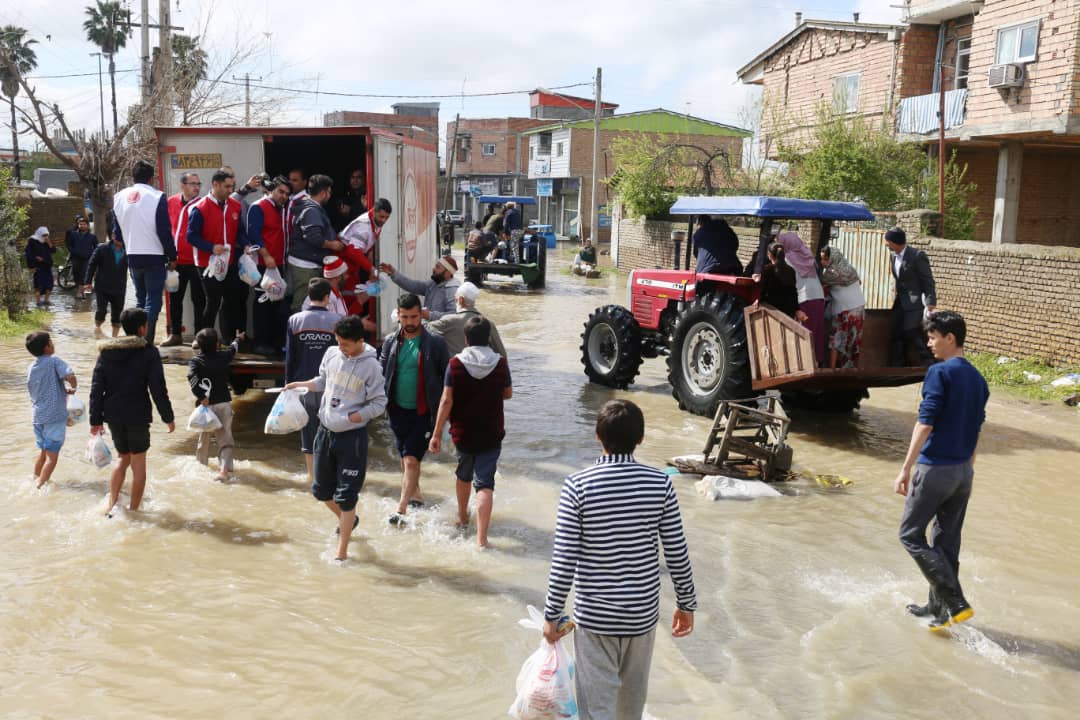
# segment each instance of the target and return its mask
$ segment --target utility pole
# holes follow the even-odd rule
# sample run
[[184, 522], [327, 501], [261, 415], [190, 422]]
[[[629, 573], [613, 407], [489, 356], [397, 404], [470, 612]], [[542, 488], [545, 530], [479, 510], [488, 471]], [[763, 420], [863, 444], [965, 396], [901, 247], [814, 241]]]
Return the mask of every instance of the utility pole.
[[156, 104], [159, 110], [157, 114], [158, 122], [164, 125], [172, 125], [174, 118], [174, 97], [173, 93], [175, 78], [173, 52], [171, 38], [171, 20], [169, 0], [158, 0], [159, 50], [159, 75], [163, 96], [158, 99]]
[[598, 211], [597, 182], [599, 159], [600, 122], [602, 109], [601, 94], [601, 77], [602, 71], [599, 66], [596, 71], [595, 84], [594, 132], [593, 143], [591, 187], [590, 194], [591, 201], [590, 216], [590, 237], [595, 248], [599, 242], [598, 225]]
[[[244, 78], [233, 76], [233, 80], [238, 81], [243, 80], [245, 85], [245, 113], [244, 126], [250, 126], [250, 82], [252, 79], [249, 73], [245, 73]], [[262, 80], [261, 76], [256, 78], [254, 78], [257, 82]]]
[[102, 64], [102, 52], [96, 52], [89, 55], [98, 57], [99, 91], [99, 103], [101, 119], [101, 130], [102, 142], [106, 136], [104, 106], [103, 87]]
[[450, 209], [450, 200], [452, 191], [454, 164], [457, 151], [457, 144], [460, 120], [460, 112], [455, 117], [455, 123], [453, 136], [451, 144], [450, 155], [448, 160], [447, 181], [446, 190], [444, 194], [444, 209]]
[[149, 0], [141, 0], [141, 25], [140, 29], [141, 41], [141, 93], [142, 101], [145, 105], [149, 97], [151, 84], [150, 79], [151, 64], [150, 59], [149, 20]]
[[939, 131], [938, 154], [938, 202], [940, 218], [940, 236], [945, 237], [944, 223], [945, 215], [944, 193], [945, 177], [945, 97], [944, 74], [944, 63], [940, 61], [938, 69], [939, 99]]

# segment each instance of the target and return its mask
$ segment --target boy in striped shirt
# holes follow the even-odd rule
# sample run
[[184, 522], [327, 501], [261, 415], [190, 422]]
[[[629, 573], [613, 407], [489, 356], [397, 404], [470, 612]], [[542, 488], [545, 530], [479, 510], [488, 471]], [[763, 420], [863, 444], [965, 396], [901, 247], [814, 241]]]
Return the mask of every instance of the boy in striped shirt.
[[660, 570], [657, 546], [658, 536], [675, 589], [677, 605], [672, 622], [672, 635], [679, 638], [691, 634], [696, 603], [694, 583], [676, 495], [670, 478], [658, 470], [636, 462], [631, 454], [645, 436], [642, 410], [630, 401], [617, 400], [606, 403], [597, 418], [596, 433], [604, 452], [594, 466], [567, 477], [560, 497], [553, 554], [545, 611], [544, 637], [551, 643], [559, 638], [557, 626], [572, 584], [578, 586], [574, 605], [576, 674], [575, 683], [581, 720], [626, 720], [643, 716], [656, 626], [659, 620]]

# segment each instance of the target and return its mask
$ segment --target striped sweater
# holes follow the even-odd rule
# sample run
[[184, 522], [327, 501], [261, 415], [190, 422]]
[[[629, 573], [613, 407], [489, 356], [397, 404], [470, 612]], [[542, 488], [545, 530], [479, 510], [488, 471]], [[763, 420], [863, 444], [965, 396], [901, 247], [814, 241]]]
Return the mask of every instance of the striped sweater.
[[658, 539], [663, 545], [665, 560], [675, 588], [678, 608], [691, 612], [696, 609], [695, 588], [677, 498], [670, 478], [659, 470], [637, 463], [630, 454], [601, 456], [594, 466], [566, 478], [560, 497], [551, 569], [544, 618], [555, 621], [561, 616], [572, 584], [577, 586], [573, 620], [584, 629], [603, 635], [632, 636], [650, 632], [659, 621], [660, 575]]

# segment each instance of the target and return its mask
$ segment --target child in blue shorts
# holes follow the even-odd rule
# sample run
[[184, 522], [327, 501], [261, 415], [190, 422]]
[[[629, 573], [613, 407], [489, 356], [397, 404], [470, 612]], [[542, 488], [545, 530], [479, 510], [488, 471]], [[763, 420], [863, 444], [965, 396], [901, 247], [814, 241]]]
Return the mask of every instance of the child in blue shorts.
[[[34, 478], [38, 489], [49, 481], [58, 461], [58, 454], [65, 440], [68, 415], [66, 395], [76, 392], [77, 382], [74, 372], [67, 363], [54, 355], [55, 347], [48, 332], [35, 332], [27, 335], [25, 343], [27, 350], [36, 358], [28, 367], [27, 384], [32, 406], [32, 422], [37, 446], [40, 450], [34, 469]], [[69, 384], [70, 388], [65, 388], [65, 381]]]

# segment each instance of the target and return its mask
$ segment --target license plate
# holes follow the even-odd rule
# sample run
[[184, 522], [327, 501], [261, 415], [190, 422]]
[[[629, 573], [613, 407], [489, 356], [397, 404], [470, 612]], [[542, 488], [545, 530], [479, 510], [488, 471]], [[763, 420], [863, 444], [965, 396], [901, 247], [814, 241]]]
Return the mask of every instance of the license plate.
[[263, 389], [275, 387], [278, 383], [273, 379], [254, 379], [252, 385], [254, 388]]

